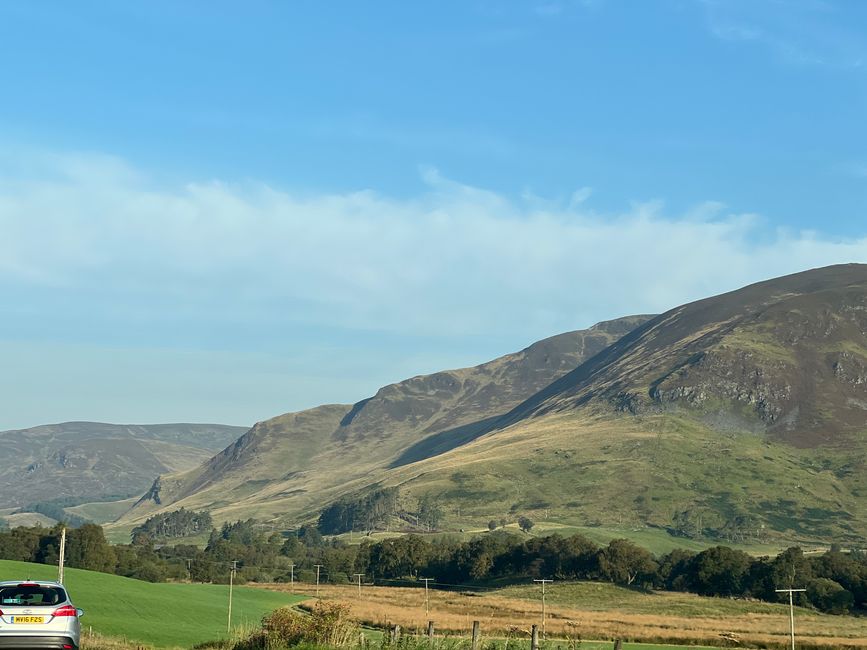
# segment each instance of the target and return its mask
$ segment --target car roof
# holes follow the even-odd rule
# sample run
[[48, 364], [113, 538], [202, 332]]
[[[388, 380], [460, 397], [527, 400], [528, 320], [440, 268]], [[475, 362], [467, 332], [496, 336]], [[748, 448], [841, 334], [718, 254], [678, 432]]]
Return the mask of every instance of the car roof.
[[7, 586], [31, 585], [40, 586], [63, 587], [61, 583], [50, 581], [36, 580], [26, 579], [24, 580], [4, 581], [0, 581], [0, 587]]

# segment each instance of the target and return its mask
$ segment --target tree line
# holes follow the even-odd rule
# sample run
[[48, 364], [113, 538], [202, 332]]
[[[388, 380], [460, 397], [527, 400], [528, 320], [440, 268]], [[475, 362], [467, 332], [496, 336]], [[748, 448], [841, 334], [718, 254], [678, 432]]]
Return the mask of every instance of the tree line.
[[[309, 525], [292, 532], [268, 530], [253, 520], [226, 523], [211, 531], [205, 549], [188, 544], [160, 545], [146, 532], [140, 531], [129, 545], [111, 545], [106, 541], [102, 528], [91, 523], [68, 531], [67, 566], [107, 572], [150, 581], [189, 580], [204, 582], [227, 582], [231, 561], [238, 561], [237, 581], [313, 581], [315, 564], [322, 565], [321, 580], [340, 584], [351, 581], [354, 573], [364, 573], [366, 581], [412, 580], [423, 574], [443, 585], [480, 586], [540, 578], [607, 581], [635, 589], [660, 589], [690, 592], [708, 596], [753, 598], [778, 602], [777, 588], [806, 587], [807, 593], [797, 595], [799, 604], [838, 614], [867, 610], [867, 553], [859, 551], [844, 552], [835, 547], [822, 555], [807, 555], [793, 547], [775, 557], [755, 557], [723, 545], [696, 552], [679, 549], [657, 556], [628, 540], [620, 539], [599, 546], [582, 535], [529, 537], [498, 529], [465, 542], [444, 536], [430, 540], [413, 534], [374, 543], [368, 540], [353, 545], [336, 538], [325, 539], [316, 526]], [[0, 532], [0, 558], [57, 564], [61, 527], [17, 528]]]

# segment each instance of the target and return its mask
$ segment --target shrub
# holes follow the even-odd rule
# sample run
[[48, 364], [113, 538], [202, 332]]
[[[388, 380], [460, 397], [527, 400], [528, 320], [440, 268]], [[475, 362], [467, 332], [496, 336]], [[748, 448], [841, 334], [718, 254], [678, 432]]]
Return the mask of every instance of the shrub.
[[278, 609], [263, 618], [262, 633], [249, 636], [250, 645], [246, 648], [263, 647], [262, 640], [267, 648], [294, 646], [304, 643], [338, 648], [356, 645], [360, 634], [360, 626], [348, 617], [349, 610], [348, 606], [335, 603], [318, 602], [308, 616], [286, 607]]

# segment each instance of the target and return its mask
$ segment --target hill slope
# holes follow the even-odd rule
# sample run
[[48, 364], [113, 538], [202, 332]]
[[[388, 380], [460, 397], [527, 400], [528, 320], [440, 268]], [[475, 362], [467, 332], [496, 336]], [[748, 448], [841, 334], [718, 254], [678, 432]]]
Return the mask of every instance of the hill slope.
[[281, 416], [258, 424], [235, 443], [197, 469], [182, 474], [162, 477], [136, 508], [121, 519], [125, 525], [141, 520], [158, 509], [173, 510], [179, 507], [212, 509], [218, 518], [311, 513], [339, 494], [369, 484], [374, 473], [410, 463], [467, 443], [482, 432], [486, 425], [589, 357], [593, 356], [649, 317], [635, 316], [601, 323], [589, 329], [558, 335], [534, 344], [521, 351], [475, 367], [416, 377], [381, 388], [375, 396], [352, 405], [329, 405]]
[[720, 430], [769, 432], [774, 438], [801, 446], [844, 443], [851, 435], [860, 436], [867, 428], [867, 266], [855, 264], [817, 269], [751, 285], [740, 290], [681, 306], [649, 321], [599, 355], [529, 399], [506, 418], [509, 423], [548, 413], [565, 412], [588, 405], [604, 405], [632, 414], [683, 411]]
[[241, 427], [206, 424], [119, 425], [87, 422], [71, 422], [0, 432], [0, 494], [4, 495], [4, 507], [23, 506], [37, 502], [73, 496], [81, 502], [112, 496], [128, 496], [141, 493], [151, 484], [155, 476], [169, 471], [181, 471], [197, 465], [246, 431]]
[[386, 481], [414, 494], [435, 494], [476, 521], [533, 510], [579, 524], [654, 526], [688, 536], [711, 536], [732, 541], [761, 541], [777, 538], [806, 542], [843, 541], [863, 545], [867, 536], [867, 265], [844, 265], [796, 274], [679, 307], [652, 319], [515, 408], [468, 445], [391, 474]]
[[[841, 543], [864, 546], [867, 535], [867, 265], [841, 265], [790, 275], [678, 307], [635, 327], [569, 371], [550, 372], [553, 381], [544, 386], [542, 371], [520, 387], [537, 391], [499, 417], [519, 393], [490, 389], [497, 401], [484, 400], [486, 380], [510, 365], [509, 357], [475, 368], [417, 378], [382, 389], [374, 398], [353, 406], [328, 406], [262, 423], [202, 468], [167, 481], [150, 495], [168, 494], [172, 507], [217, 507], [217, 516], [311, 515], [339, 495], [376, 485], [399, 486], [406, 502], [428, 494], [446, 509], [446, 525], [475, 527], [525, 514], [573, 525], [629, 529], [649, 526], [681, 536], [720, 539], [737, 543]], [[504, 376], [524, 378], [523, 364], [535, 356], [526, 352]], [[146, 502], [134, 515], [143, 517], [155, 504]]]

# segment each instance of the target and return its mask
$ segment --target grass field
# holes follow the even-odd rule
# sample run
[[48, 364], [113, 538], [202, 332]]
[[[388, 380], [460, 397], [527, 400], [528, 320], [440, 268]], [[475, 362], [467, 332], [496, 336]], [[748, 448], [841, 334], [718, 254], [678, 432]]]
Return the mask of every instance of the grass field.
[[138, 496], [126, 499], [114, 501], [84, 503], [76, 506], [64, 508], [66, 512], [75, 515], [79, 516], [94, 522], [94, 523], [101, 524], [114, 521], [133, 506], [137, 502]]
[[[82, 621], [83, 631], [91, 628], [99, 634], [120, 637], [158, 647], [186, 647], [226, 636], [228, 587], [223, 585], [178, 584], [154, 584], [96, 572], [66, 569], [65, 583], [75, 604], [87, 612]], [[233, 625], [257, 625], [264, 614], [276, 608], [304, 599], [287, 593], [279, 593], [237, 586], [233, 598]], [[57, 569], [52, 566], [0, 560], [0, 580], [26, 579], [56, 579]]]
[[[547, 632], [564, 640], [569, 637], [582, 639], [581, 649], [595, 647], [593, 640], [621, 639], [625, 641], [684, 645], [740, 645], [784, 648], [788, 642], [789, 626], [788, 607], [783, 605], [739, 600], [708, 598], [679, 593], [644, 594], [605, 583], [562, 583], [549, 586]], [[368, 625], [381, 627], [396, 623], [409, 631], [425, 628], [427, 620], [433, 620], [439, 632], [458, 635], [468, 635], [474, 620], [479, 620], [483, 634], [489, 639], [514, 634], [520, 637], [534, 624], [541, 623], [539, 588], [519, 586], [483, 593], [430, 590], [430, 615], [425, 611], [425, 591], [419, 588], [363, 587], [360, 597], [356, 587], [327, 585], [321, 588], [321, 597], [350, 605], [353, 617]], [[799, 608], [795, 614], [799, 644], [817, 648], [838, 648], [867, 649], [867, 618], [830, 616]], [[313, 595], [310, 586], [296, 584], [297, 591]], [[287, 585], [268, 585], [267, 589], [283, 591]]]

